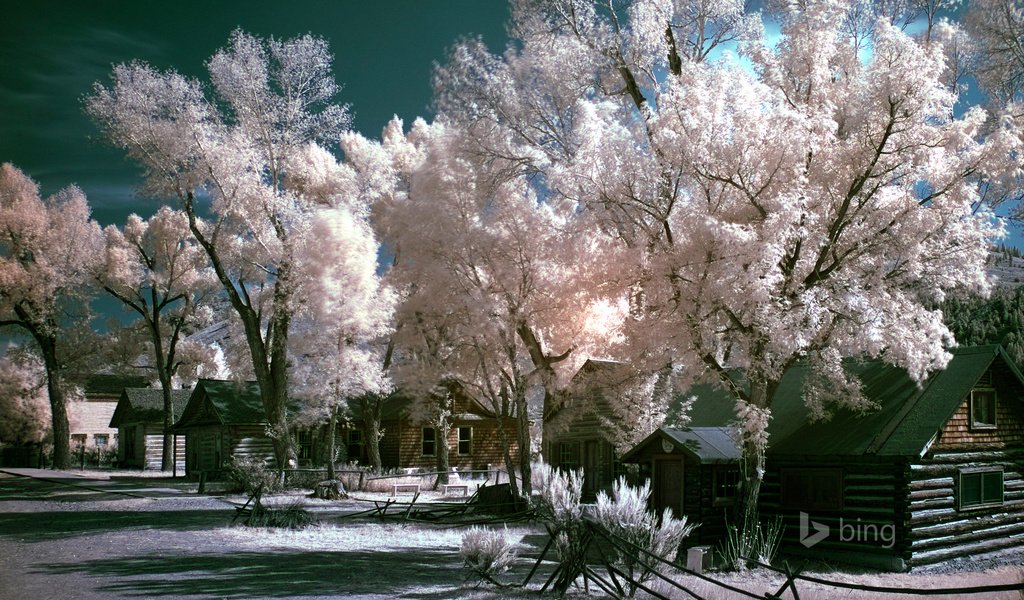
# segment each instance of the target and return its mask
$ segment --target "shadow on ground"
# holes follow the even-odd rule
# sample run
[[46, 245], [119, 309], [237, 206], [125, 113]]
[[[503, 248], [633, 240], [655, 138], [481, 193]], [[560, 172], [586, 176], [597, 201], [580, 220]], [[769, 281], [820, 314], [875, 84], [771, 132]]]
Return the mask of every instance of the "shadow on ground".
[[425, 598], [449, 598], [462, 587], [464, 574], [458, 556], [450, 550], [412, 551], [350, 551], [324, 552], [286, 551], [174, 556], [149, 554], [145, 556], [90, 560], [71, 563], [40, 565], [37, 573], [52, 574], [78, 573], [112, 581], [99, 583], [95, 589], [106, 593], [136, 597], [157, 597], [198, 595], [228, 598], [374, 595]]
[[156, 529], [178, 531], [205, 530], [227, 526], [234, 514], [233, 509], [221, 510], [169, 511], [138, 511], [132, 512], [110, 511], [68, 511], [21, 513], [0, 513], [0, 536], [13, 538], [26, 542], [37, 542], [64, 539], [75, 536], [117, 531]]

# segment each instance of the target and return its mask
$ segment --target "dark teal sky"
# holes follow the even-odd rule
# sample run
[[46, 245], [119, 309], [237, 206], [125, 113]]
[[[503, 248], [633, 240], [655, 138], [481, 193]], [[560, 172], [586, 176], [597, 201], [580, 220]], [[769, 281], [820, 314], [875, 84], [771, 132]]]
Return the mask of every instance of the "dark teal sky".
[[503, 0], [293, 0], [232, 2], [183, 0], [51, 1], [7, 2], [0, 31], [0, 162], [12, 162], [40, 183], [46, 195], [74, 182], [84, 189], [100, 224], [122, 224], [129, 211], [147, 216], [157, 209], [157, 201], [138, 199], [133, 193], [140, 180], [136, 168], [117, 150], [97, 140], [97, 131], [82, 111], [82, 98], [97, 80], [107, 81], [113, 64], [141, 58], [158, 68], [172, 68], [189, 75], [204, 76], [204, 62], [227, 41], [231, 31], [239, 27], [252, 34], [285, 38], [307, 33], [326, 38], [335, 57], [334, 74], [343, 87], [339, 100], [352, 106], [355, 130], [376, 138], [383, 126], [395, 113], [409, 123], [417, 116], [430, 117], [432, 67], [461, 36], [480, 36], [497, 52], [506, 46], [507, 3]]

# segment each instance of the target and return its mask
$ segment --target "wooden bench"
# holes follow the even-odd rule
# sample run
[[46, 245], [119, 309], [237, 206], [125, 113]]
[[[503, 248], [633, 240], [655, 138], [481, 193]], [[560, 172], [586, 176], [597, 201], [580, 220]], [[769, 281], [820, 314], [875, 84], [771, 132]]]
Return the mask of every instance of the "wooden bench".
[[454, 492], [458, 491], [462, 497], [468, 497], [468, 484], [457, 483], [459, 484], [444, 484], [444, 496], [452, 496]]
[[418, 483], [406, 484], [396, 483], [392, 485], [392, 491], [391, 496], [396, 496], [399, 492], [419, 494], [420, 490], [420, 487]]

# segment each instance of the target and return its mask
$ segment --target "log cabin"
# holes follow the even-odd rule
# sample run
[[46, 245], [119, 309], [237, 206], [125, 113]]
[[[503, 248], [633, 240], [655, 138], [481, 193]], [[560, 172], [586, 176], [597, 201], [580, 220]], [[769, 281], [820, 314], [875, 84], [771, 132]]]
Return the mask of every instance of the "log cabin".
[[599, 491], [610, 492], [613, 480], [625, 473], [615, 442], [620, 424], [615, 421], [609, 399], [631, 380], [635, 373], [623, 363], [589, 358], [573, 376], [564, 392], [553, 398], [553, 404], [544, 407], [542, 452], [548, 464], [561, 469], [582, 469], [584, 477], [583, 499], [592, 501]]
[[[162, 463], [164, 420], [164, 408], [163, 391], [159, 388], [124, 388], [108, 425], [118, 431], [118, 462], [123, 468], [150, 470], [160, 470]], [[173, 415], [181, 415], [192, 391], [184, 389], [174, 389], [172, 393]], [[184, 440], [179, 441], [174, 435], [176, 469], [185, 470], [185, 453]]]
[[172, 431], [185, 436], [185, 471], [188, 478], [197, 480], [204, 471], [211, 477], [216, 477], [231, 456], [240, 456], [263, 459], [270, 468], [277, 468], [272, 439], [266, 434], [267, 422], [257, 382], [199, 379]]
[[[475, 470], [489, 470], [505, 465], [500, 428], [504, 429], [513, 459], [519, 459], [514, 418], [500, 419], [478, 400], [461, 390], [454, 394], [447, 438], [449, 468], [456, 468], [460, 471]], [[382, 437], [379, 443], [382, 468], [434, 470], [437, 465], [437, 453], [443, 451], [444, 446], [439, 429], [433, 425], [416, 419], [412, 410], [413, 399], [399, 393], [391, 396], [384, 405], [381, 421]], [[368, 459], [358, 411], [354, 409], [340, 431], [347, 453], [347, 460], [366, 465]]]
[[[827, 419], [815, 420], [805, 406], [802, 391], [810, 371], [806, 365], [796, 365], [788, 371], [773, 399], [765, 473], [758, 506], [763, 520], [781, 519], [784, 524], [783, 549], [788, 552], [897, 570], [1024, 544], [1024, 377], [999, 345], [956, 349], [949, 364], [919, 385], [902, 369], [878, 360], [848, 361], [847, 369], [861, 379], [864, 396], [876, 405], [864, 414], [837, 407]], [[653, 496], [654, 504], [680, 505], [686, 515], [715, 524], [700, 535], [700, 543], [713, 543], [719, 530], [717, 515], [709, 522], [709, 512], [729, 516], [730, 503], [715, 504], [725, 495], [699, 452], [687, 452], [685, 441], [662, 445], [661, 440], [680, 436], [671, 430], [662, 430], [627, 453], [627, 458], [645, 464], [653, 479], [653, 489], [675, 489], [679, 497]], [[717, 386], [697, 386], [688, 392], [696, 397], [690, 412], [690, 437], [708, 428], [728, 427], [734, 419], [734, 399]], [[659, 481], [659, 477], [678, 479], [676, 471], [659, 469], [657, 461], [682, 455], [682, 482]]]

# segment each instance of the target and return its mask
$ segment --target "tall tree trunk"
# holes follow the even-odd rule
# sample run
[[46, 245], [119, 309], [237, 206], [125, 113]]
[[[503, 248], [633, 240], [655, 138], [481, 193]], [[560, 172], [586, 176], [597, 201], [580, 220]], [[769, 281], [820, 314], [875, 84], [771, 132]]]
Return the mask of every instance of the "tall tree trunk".
[[513, 497], [520, 497], [520, 488], [515, 474], [517, 463], [513, 459], [511, 452], [511, 445], [505, 427], [506, 420], [509, 418], [509, 410], [510, 403], [508, 397], [509, 392], [507, 384], [503, 383], [500, 394], [501, 398], [501, 410], [496, 411], [497, 428], [503, 453], [504, 460], [509, 477], [510, 489]]
[[[536, 373], [538, 374], [544, 390], [544, 402], [543, 409], [547, 410], [555, 391], [556, 376], [553, 365], [565, 360], [572, 354], [573, 347], [558, 355], [546, 354], [540, 340], [526, 323], [521, 323], [516, 330], [516, 334], [527, 349]], [[532, 493], [532, 447], [527, 398], [524, 384], [516, 395], [517, 426], [517, 438], [520, 454], [520, 469], [523, 479], [523, 492], [528, 499]]]
[[361, 399], [362, 411], [363, 435], [371, 470], [378, 473], [382, 471], [382, 462], [379, 444], [381, 437], [381, 412], [384, 398], [377, 394], [364, 394]]
[[532, 448], [528, 405], [525, 389], [521, 388], [516, 391], [516, 417], [517, 425], [516, 430], [519, 453], [519, 469], [522, 480], [521, 494], [529, 500], [532, 493], [532, 465], [531, 460]]
[[275, 456], [279, 469], [285, 469], [296, 457], [287, 423], [287, 398], [288, 388], [287, 365], [287, 345], [290, 322], [289, 306], [290, 262], [284, 261], [279, 265], [273, 293], [272, 310], [269, 320], [266, 338], [263, 337], [261, 314], [252, 304], [244, 281], [236, 281], [231, 278], [216, 246], [216, 232], [212, 239], [205, 234], [199, 223], [194, 203], [194, 194], [190, 191], [182, 195], [183, 207], [189, 219], [189, 226], [195, 238], [204, 249], [233, 307], [241, 320], [263, 406], [270, 427]]
[[41, 333], [37, 329], [33, 329], [33, 334], [40, 347], [46, 370], [48, 395], [50, 400], [53, 441], [53, 470], [63, 470], [71, 468], [70, 435], [70, 428], [67, 410], [67, 403], [61, 379], [61, 369], [56, 354], [56, 336]]
[[436, 452], [436, 467], [439, 474], [437, 480], [438, 484], [449, 484], [450, 456], [450, 447], [449, 438], [452, 428], [450, 419], [446, 418], [441, 418], [437, 423], [437, 431], [439, 447]]
[[161, 471], [167, 471], [171, 470], [175, 467], [174, 462], [175, 461], [172, 429], [175, 420], [174, 409], [172, 399], [172, 387], [170, 375], [165, 372], [165, 370], [161, 370], [160, 377], [160, 381], [162, 389], [163, 403], [163, 441], [161, 461]]
[[327, 480], [335, 480], [335, 452], [336, 438], [337, 416], [338, 409], [335, 405], [330, 412], [328, 427], [327, 452]]
[[738, 525], [741, 529], [741, 556], [757, 559], [761, 536], [758, 507], [760, 490], [765, 470], [765, 454], [767, 446], [767, 434], [766, 430], [771, 402], [778, 385], [778, 380], [761, 376], [754, 370], [750, 370], [750, 390], [748, 398], [739, 400], [738, 408], [742, 411], [739, 425], [741, 429], [741, 470], [742, 488], [739, 495], [739, 521]]

